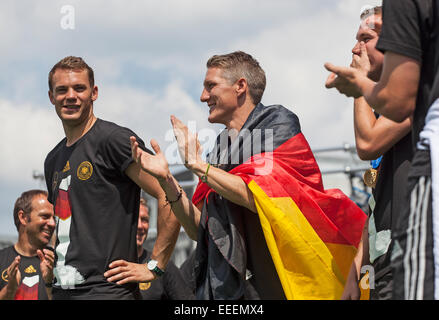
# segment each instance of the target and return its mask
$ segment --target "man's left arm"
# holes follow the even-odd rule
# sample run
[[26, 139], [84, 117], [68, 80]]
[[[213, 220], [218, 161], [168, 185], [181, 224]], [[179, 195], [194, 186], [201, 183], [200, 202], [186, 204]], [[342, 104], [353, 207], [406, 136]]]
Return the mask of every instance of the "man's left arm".
[[166, 196], [157, 179], [142, 170], [140, 164], [134, 162], [126, 169], [125, 174], [146, 192], [157, 199], [158, 203], [157, 230], [157, 238], [151, 255], [151, 259], [157, 260], [159, 269], [164, 269], [170, 258], [178, 238], [181, 225], [171, 209], [170, 204], [167, 203]]
[[[104, 150], [107, 160], [116, 168], [122, 168], [124, 174], [146, 192], [156, 198], [158, 202], [157, 232], [157, 237], [152, 254], [152, 259], [157, 260], [159, 269], [164, 269], [170, 258], [176, 242], [179, 236], [180, 224], [171, 210], [170, 205], [167, 205], [165, 195], [158, 182], [155, 178], [141, 169], [140, 165], [133, 160], [131, 155], [130, 136], [134, 134], [130, 130], [125, 129], [115, 131], [109, 140]], [[123, 260], [117, 260], [110, 263], [108, 272], [103, 273], [107, 280], [118, 284], [122, 284], [130, 282], [147, 282], [155, 279], [156, 275], [152, 271], [148, 270], [145, 264], [134, 263]]]
[[[151, 256], [152, 259], [157, 260], [159, 268], [164, 270], [171, 256], [179, 235], [180, 224], [171, 210], [170, 205], [166, 203], [166, 197], [158, 182], [155, 178], [143, 171], [138, 163], [132, 162], [125, 171], [126, 175], [147, 193], [157, 198], [158, 202], [157, 233], [157, 238]], [[112, 262], [109, 266], [109, 270], [103, 274], [109, 282], [115, 282], [120, 285], [130, 282], [148, 282], [157, 278], [156, 274], [149, 270], [145, 264], [141, 264], [130, 262], [123, 260], [119, 260]]]

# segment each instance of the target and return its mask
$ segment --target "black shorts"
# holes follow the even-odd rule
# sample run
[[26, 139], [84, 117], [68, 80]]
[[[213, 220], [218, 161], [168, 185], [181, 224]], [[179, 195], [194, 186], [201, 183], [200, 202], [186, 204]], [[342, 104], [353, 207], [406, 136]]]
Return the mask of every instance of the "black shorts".
[[434, 275], [433, 242], [431, 176], [409, 176], [408, 185], [408, 204], [399, 219], [397, 229], [394, 235], [394, 245], [391, 257], [392, 272], [394, 277], [393, 284], [393, 299], [402, 300], [427, 300], [434, 299]]

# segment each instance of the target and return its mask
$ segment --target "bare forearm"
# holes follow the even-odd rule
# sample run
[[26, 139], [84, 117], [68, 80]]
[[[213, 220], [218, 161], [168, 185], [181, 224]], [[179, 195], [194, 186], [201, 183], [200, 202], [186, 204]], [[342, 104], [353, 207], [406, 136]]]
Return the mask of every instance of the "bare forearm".
[[411, 118], [408, 118], [401, 123], [395, 122], [382, 116], [377, 119], [371, 108], [363, 97], [354, 100], [354, 124], [357, 153], [362, 160], [374, 160], [385, 153], [411, 130]]
[[170, 206], [166, 203], [164, 194], [157, 199], [158, 203], [157, 228], [157, 237], [151, 256], [151, 258], [158, 261], [160, 267], [166, 266], [171, 256], [178, 238], [179, 234], [180, 227], [181, 227], [179, 222], [173, 213]]
[[[210, 166], [207, 178], [207, 184], [219, 194], [228, 200], [238, 205], [245, 207], [254, 212], [257, 212], [252, 192], [249, 189], [245, 182], [238, 176], [236, 176], [218, 168]], [[200, 163], [191, 170], [199, 177], [203, 176], [207, 169], [208, 163]]]
[[[190, 238], [196, 241], [201, 212], [195, 207], [191, 201], [180, 187], [176, 179], [169, 173], [166, 178], [159, 181], [161, 186], [168, 198], [171, 204], [170, 205], [175, 216], [181, 224]], [[180, 199], [176, 201], [180, 191], [182, 192]]]
[[370, 160], [370, 148], [375, 145], [373, 140], [374, 136], [373, 127], [376, 121], [375, 115], [363, 96], [354, 100], [354, 128], [357, 151], [359, 157], [363, 160]]

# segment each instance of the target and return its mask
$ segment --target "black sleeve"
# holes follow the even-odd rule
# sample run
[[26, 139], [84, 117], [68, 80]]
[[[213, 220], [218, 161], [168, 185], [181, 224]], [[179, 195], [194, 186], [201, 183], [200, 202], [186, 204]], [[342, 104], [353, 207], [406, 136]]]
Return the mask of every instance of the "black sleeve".
[[7, 284], [8, 279], [7, 276], [7, 270], [12, 262], [9, 248], [5, 248], [1, 250], [0, 251], [0, 270], [1, 274], [0, 283], [0, 290], [4, 288]]
[[173, 300], [193, 300], [195, 299], [194, 295], [184, 280], [180, 271], [174, 263], [171, 260], [166, 267], [166, 271], [163, 277], [163, 285], [165, 293], [168, 299]]
[[52, 200], [53, 193], [52, 190], [53, 190], [52, 185], [52, 172], [49, 171], [48, 166], [48, 160], [47, 157], [44, 163], [44, 174], [46, 185], [46, 186], [48, 193], [48, 201], [53, 204], [54, 204]]
[[383, 25], [379, 40], [376, 47], [382, 52], [389, 51], [412, 58], [419, 62], [422, 62], [421, 29], [421, 23], [420, 19], [421, 13], [418, 2], [415, 0], [383, 0]]
[[140, 148], [152, 154], [153, 154], [150, 150], [145, 147], [143, 140], [138, 137], [134, 132], [127, 128], [120, 127], [112, 132], [109, 136], [105, 143], [104, 147], [104, 152], [105, 160], [109, 166], [119, 171], [123, 176], [124, 172], [133, 161], [131, 154], [130, 137], [135, 136]]

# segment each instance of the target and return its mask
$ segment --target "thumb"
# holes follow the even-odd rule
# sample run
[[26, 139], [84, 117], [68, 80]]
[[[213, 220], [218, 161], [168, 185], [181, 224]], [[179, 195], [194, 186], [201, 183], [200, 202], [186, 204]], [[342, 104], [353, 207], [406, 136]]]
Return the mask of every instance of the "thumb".
[[150, 142], [150, 144], [155, 153], [157, 154], [161, 153], [161, 150], [159, 145], [155, 139], [151, 139]]
[[361, 56], [368, 56], [366, 46], [364, 41], [362, 41], [361, 40], [360, 45]]

